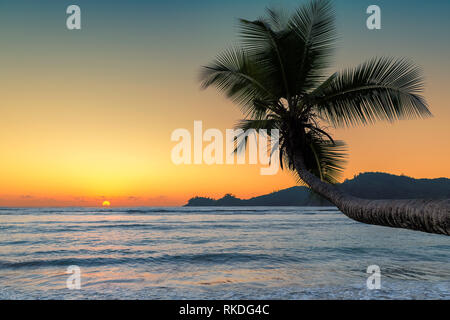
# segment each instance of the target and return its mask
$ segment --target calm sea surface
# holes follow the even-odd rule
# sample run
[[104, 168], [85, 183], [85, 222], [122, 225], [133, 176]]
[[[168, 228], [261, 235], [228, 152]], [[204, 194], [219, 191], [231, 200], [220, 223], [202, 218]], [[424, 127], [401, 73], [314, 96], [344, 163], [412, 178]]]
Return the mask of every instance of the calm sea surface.
[[[334, 208], [261, 207], [251, 208], [131, 208], [109, 209], [77, 208], [12, 209], [0, 208], [0, 299], [374, 299], [450, 299], [450, 237], [360, 224], [347, 218]], [[66, 286], [67, 268], [72, 265], [79, 266], [81, 271], [81, 290], [69, 290]], [[367, 267], [371, 265], [378, 265], [381, 270], [381, 290], [368, 290], [366, 284], [368, 276]]]

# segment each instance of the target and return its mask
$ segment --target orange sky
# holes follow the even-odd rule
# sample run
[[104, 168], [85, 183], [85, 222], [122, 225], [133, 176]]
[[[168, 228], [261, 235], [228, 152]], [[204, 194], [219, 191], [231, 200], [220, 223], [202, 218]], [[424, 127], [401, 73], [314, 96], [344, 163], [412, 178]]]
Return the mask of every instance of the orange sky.
[[[125, 88], [121, 85], [104, 91], [98, 89], [92, 94], [75, 94], [70, 90], [56, 94], [49, 88], [50, 84], [36, 83], [26, 96], [20, 97], [12, 90], [7, 90], [3, 98], [10, 106], [1, 118], [0, 133], [2, 137], [0, 148], [5, 152], [0, 161], [0, 205], [6, 206], [35, 205], [97, 205], [107, 198], [114, 205], [180, 205], [193, 195], [217, 197], [229, 192], [245, 198], [269, 192], [294, 185], [294, 181], [289, 173], [280, 173], [275, 176], [260, 176], [259, 165], [186, 165], [176, 166], [171, 162], [170, 151], [176, 143], [170, 141], [170, 133], [177, 128], [186, 128], [192, 131], [194, 120], [203, 120], [204, 128], [229, 129], [241, 115], [236, 107], [212, 90], [203, 93], [194, 87], [180, 99], [176, 97], [169, 99], [169, 92], [148, 92], [144, 86]], [[349, 178], [362, 171], [380, 171], [419, 177], [450, 177], [450, 170], [447, 165], [450, 157], [448, 122], [450, 115], [444, 107], [445, 101], [444, 89], [438, 86], [427, 95], [436, 117], [431, 119], [399, 122], [392, 125], [382, 123], [369, 127], [336, 130], [335, 136], [348, 142], [350, 155], [344, 178]], [[157, 110], [167, 110], [178, 104], [185, 104], [185, 110], [198, 110], [191, 113], [175, 112], [170, 116], [158, 114]], [[211, 114], [203, 114], [204, 109], [213, 108], [218, 111]], [[87, 92], [91, 83], [83, 83]]]
[[[238, 108], [214, 90], [200, 91], [197, 79], [200, 66], [207, 63], [234, 38], [233, 18], [240, 14], [238, 10], [227, 13], [231, 16], [206, 29], [199, 23], [200, 36], [191, 41], [195, 43], [186, 48], [187, 38], [175, 36], [180, 30], [169, 30], [175, 39], [160, 40], [157, 46], [142, 40], [150, 30], [135, 31], [143, 34], [130, 33], [119, 30], [111, 36], [105, 27], [77, 34], [37, 29], [31, 34], [16, 28], [0, 31], [0, 37], [9, 41], [0, 54], [1, 113], [0, 118], [0, 206], [97, 206], [109, 199], [112, 206], [181, 205], [194, 195], [220, 197], [231, 191], [242, 199], [293, 186], [295, 182], [290, 173], [282, 172], [274, 176], [260, 176], [260, 165], [208, 165], [175, 166], [171, 161], [171, 149], [176, 143], [170, 140], [171, 132], [178, 128], [192, 129], [194, 120], [202, 120], [205, 128], [230, 129], [241, 117]], [[370, 127], [336, 130], [335, 137], [348, 142], [350, 155], [348, 165], [343, 178], [350, 178], [359, 172], [380, 171], [422, 178], [450, 177], [450, 150], [449, 146], [450, 94], [447, 86], [450, 67], [448, 60], [450, 50], [447, 44], [432, 50], [417, 48], [414, 39], [404, 39], [397, 44], [387, 33], [369, 34], [362, 27], [346, 37], [336, 58], [336, 68], [359, 63], [370, 57], [384, 54], [410, 57], [424, 68], [427, 80], [426, 98], [435, 117], [430, 119], [398, 122], [392, 125], [383, 123]], [[344, 32], [353, 25], [343, 25]], [[431, 37], [423, 37], [424, 41], [432, 41]]]

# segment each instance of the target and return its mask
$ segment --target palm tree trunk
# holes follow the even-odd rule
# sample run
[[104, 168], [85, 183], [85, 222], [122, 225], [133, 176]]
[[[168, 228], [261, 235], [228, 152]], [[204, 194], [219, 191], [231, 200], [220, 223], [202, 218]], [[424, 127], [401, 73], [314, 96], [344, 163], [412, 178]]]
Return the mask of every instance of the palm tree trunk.
[[322, 181], [307, 170], [302, 157], [296, 156], [294, 160], [295, 168], [301, 178], [313, 191], [322, 196], [335, 205], [348, 217], [359, 222], [368, 224], [415, 230], [431, 233], [439, 234], [450, 235], [450, 199], [438, 200], [413, 199], [409, 200], [373, 200], [357, 198], [347, 194], [341, 191], [331, 184]]

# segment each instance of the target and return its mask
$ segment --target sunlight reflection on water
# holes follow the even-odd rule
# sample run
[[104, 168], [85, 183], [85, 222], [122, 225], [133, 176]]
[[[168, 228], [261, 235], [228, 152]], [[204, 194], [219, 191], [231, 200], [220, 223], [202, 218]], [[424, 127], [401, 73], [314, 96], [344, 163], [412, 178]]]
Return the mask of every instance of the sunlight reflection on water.
[[[351, 221], [334, 208], [262, 208], [132, 208], [95, 210], [91, 208], [43, 209], [0, 209], [0, 298], [78, 299], [83, 298], [116, 299], [314, 299], [341, 299], [399, 298], [450, 299], [450, 245], [448, 237], [403, 230], [364, 225]], [[379, 265], [382, 273], [382, 290], [370, 291], [366, 289], [367, 267], [373, 264]], [[66, 267], [77, 264], [82, 270], [82, 290], [68, 290], [66, 286]]]

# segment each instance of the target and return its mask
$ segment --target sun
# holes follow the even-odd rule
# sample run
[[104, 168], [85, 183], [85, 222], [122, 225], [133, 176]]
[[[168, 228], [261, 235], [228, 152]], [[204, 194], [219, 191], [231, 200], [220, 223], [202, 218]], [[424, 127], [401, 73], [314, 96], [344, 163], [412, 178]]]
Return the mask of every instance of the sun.
[[108, 201], [104, 201], [102, 205], [104, 207], [109, 207], [110, 206], [110, 202]]

